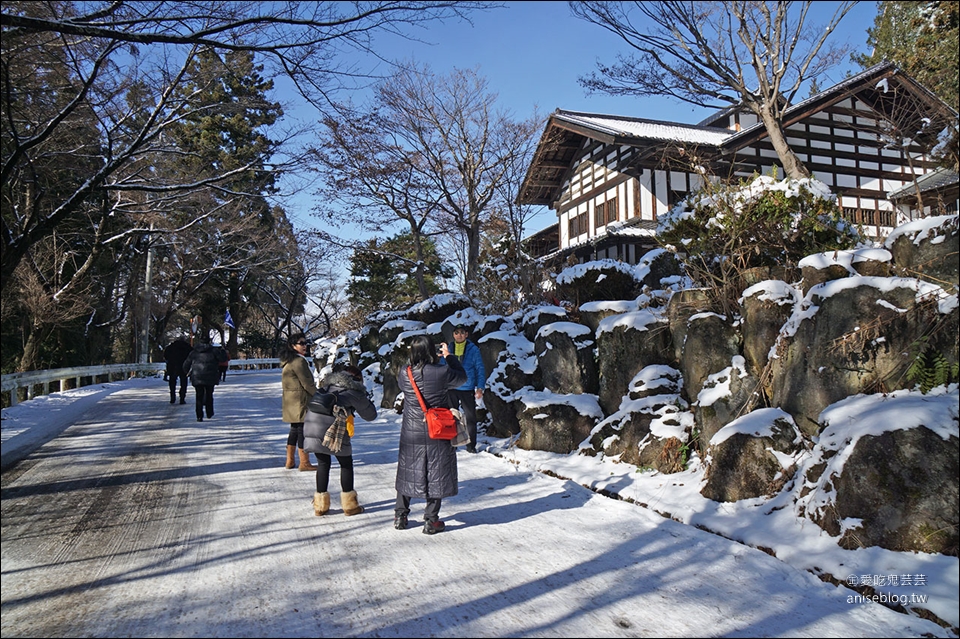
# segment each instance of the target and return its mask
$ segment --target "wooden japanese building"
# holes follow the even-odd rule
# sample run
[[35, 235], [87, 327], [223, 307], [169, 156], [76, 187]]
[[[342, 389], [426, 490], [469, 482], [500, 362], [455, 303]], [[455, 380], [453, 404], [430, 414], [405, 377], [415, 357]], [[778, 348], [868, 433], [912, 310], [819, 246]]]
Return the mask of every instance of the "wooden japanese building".
[[[528, 248], [533, 254], [587, 260], [610, 258], [634, 263], [655, 244], [656, 219], [700, 185], [700, 176], [691, 167], [706, 167], [711, 175], [731, 180], [758, 174], [784, 174], [762, 123], [748, 110], [730, 107], [695, 125], [559, 110], [550, 115], [520, 191], [519, 203], [548, 206], [557, 213], [557, 224], [528, 237]], [[846, 217], [870, 235], [879, 236], [905, 221], [931, 214], [934, 194], [946, 209], [956, 211], [956, 198], [943, 197], [943, 186], [951, 177], [942, 175], [930, 152], [943, 141], [944, 131], [952, 132], [955, 145], [958, 113], [891, 63], [881, 63], [784, 110], [784, 123], [789, 144], [814, 177], [828, 185], [838, 196]], [[917, 206], [917, 183], [935, 189]], [[938, 181], [922, 178], [935, 173], [942, 176]]]

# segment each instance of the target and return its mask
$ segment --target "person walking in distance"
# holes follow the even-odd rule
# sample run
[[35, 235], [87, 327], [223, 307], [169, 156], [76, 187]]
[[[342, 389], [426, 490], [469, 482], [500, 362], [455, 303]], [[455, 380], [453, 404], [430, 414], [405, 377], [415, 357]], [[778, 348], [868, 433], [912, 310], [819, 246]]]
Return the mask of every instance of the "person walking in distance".
[[183, 366], [186, 359], [192, 350], [192, 348], [183, 337], [178, 337], [164, 349], [164, 357], [166, 364], [166, 371], [169, 384], [171, 405], [176, 403], [177, 389], [177, 380], [180, 382], [179, 394], [180, 404], [185, 404], [188, 380]]
[[308, 452], [304, 450], [304, 417], [309, 400], [318, 390], [307, 357], [310, 347], [305, 335], [299, 332], [291, 334], [280, 354], [280, 362], [282, 366], [282, 420], [290, 424], [290, 428], [287, 440], [285, 469], [293, 469], [296, 465], [294, 454], [299, 451], [299, 471], [316, 471], [317, 467], [310, 463]]
[[461, 363], [467, 375], [467, 382], [455, 389], [450, 391], [451, 407], [459, 407], [463, 414], [469, 433], [470, 441], [466, 448], [468, 453], [476, 453], [477, 435], [477, 401], [482, 399], [486, 381], [486, 375], [479, 347], [468, 339], [470, 332], [466, 325], [457, 325], [453, 331], [454, 344], [453, 353]]
[[202, 422], [204, 418], [204, 410], [207, 418], [212, 418], [214, 414], [214, 406], [213, 393], [220, 380], [219, 363], [225, 360], [226, 354], [221, 348], [212, 346], [210, 336], [205, 334], [200, 337], [200, 342], [189, 354], [183, 364], [183, 371], [189, 375], [196, 392], [196, 414], [198, 422]]
[[448, 391], [466, 383], [467, 375], [457, 358], [451, 355], [445, 342], [441, 344], [439, 354], [445, 361], [439, 361], [437, 347], [429, 336], [417, 335], [412, 338], [409, 347], [409, 367], [403, 367], [398, 376], [399, 385], [404, 397], [396, 482], [395, 529], [402, 530], [407, 528], [411, 497], [426, 499], [423, 533], [430, 535], [443, 531], [446, 525], [438, 518], [442, 499], [458, 494], [458, 476], [456, 450], [449, 440], [433, 439], [429, 437], [423, 409], [411, 382], [411, 375], [428, 407], [450, 407]]
[[225, 361], [220, 362], [219, 367], [220, 381], [225, 381], [228, 369], [229, 368], [230, 356], [229, 352], [224, 345], [223, 350], [227, 357]]
[[[338, 367], [320, 383], [320, 393], [334, 396], [336, 406], [346, 412], [347, 427], [338, 450], [330, 450], [323, 442], [328, 430], [337, 419], [336, 410], [330, 415], [314, 412], [309, 407], [304, 419], [304, 450], [315, 453], [317, 458], [316, 489], [313, 502], [314, 514], [319, 517], [327, 513], [330, 507], [328, 488], [332, 457], [335, 456], [340, 467], [341, 505], [345, 515], [350, 516], [362, 513], [364, 509], [359, 505], [357, 493], [354, 487], [354, 476], [352, 450], [353, 418], [356, 414], [368, 422], [377, 418], [377, 410], [367, 393], [360, 370], [353, 365]], [[315, 398], [324, 397], [318, 393]]]

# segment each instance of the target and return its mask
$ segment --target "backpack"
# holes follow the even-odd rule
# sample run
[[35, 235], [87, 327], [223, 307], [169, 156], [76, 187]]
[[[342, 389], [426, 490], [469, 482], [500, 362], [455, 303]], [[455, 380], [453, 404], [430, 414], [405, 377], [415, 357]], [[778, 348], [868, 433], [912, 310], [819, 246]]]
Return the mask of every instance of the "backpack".
[[311, 397], [307, 405], [308, 410], [322, 415], [331, 416], [334, 414], [334, 408], [338, 402], [338, 397], [336, 393], [332, 393], [321, 389]]

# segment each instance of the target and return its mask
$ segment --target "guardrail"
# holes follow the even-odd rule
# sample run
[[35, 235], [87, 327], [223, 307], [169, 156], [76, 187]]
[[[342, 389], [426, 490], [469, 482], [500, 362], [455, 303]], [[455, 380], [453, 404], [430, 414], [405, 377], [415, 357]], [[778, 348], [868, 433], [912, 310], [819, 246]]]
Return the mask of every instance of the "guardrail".
[[[31, 371], [8, 374], [0, 376], [0, 391], [4, 396], [4, 400], [9, 396], [9, 404], [5, 400], [4, 405], [14, 406], [20, 401], [21, 389], [25, 389], [26, 400], [37, 396], [84, 386], [127, 378], [154, 375], [161, 373], [167, 368], [164, 362], [143, 364], [118, 364]], [[259, 359], [237, 359], [229, 361], [229, 368], [238, 370], [279, 368], [279, 358], [261, 358]], [[57, 388], [51, 391], [51, 384], [55, 384]]]

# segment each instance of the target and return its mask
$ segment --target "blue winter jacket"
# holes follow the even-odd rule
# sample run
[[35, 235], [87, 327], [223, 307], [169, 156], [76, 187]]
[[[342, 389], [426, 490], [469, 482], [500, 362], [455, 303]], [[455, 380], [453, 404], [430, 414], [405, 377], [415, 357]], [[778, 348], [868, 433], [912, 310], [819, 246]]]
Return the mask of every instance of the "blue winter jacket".
[[[468, 339], [465, 343], [465, 350], [461, 362], [464, 369], [467, 374], [467, 382], [455, 389], [463, 391], [472, 391], [476, 389], [484, 389], [486, 385], [486, 375], [479, 347]], [[449, 351], [453, 352], [453, 343]]]

